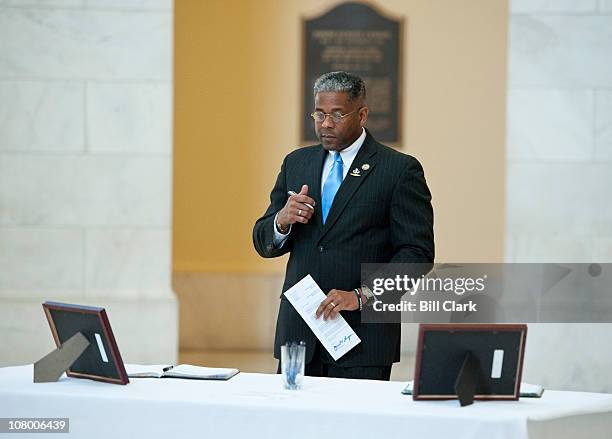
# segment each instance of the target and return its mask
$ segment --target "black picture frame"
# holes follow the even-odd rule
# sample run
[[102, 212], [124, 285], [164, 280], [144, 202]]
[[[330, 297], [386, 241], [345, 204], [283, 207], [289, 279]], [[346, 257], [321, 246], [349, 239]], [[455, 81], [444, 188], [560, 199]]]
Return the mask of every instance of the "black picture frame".
[[80, 331], [90, 343], [83, 353], [73, 363], [66, 372], [67, 376], [77, 378], [83, 378], [110, 383], [126, 385], [129, 381], [105, 308], [48, 301], [42, 305], [57, 348]]
[[[465, 370], [466, 364], [475, 363], [478, 370], [473, 376], [475, 388], [473, 400], [518, 400], [523, 367], [527, 329], [527, 325], [521, 324], [420, 324], [419, 329], [413, 390], [413, 400], [445, 400], [458, 398], [456, 387], [461, 373]], [[500, 357], [494, 352], [502, 350], [500, 365], [495, 359]], [[499, 376], [494, 378], [493, 370], [497, 365]]]

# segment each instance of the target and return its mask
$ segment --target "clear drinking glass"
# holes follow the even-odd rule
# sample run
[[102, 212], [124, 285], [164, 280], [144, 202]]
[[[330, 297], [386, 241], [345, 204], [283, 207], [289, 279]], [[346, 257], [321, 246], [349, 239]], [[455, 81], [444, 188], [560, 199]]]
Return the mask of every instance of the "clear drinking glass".
[[302, 386], [305, 368], [305, 343], [303, 342], [298, 343], [292, 342], [281, 346], [281, 373], [284, 386], [286, 389], [295, 390], [299, 390]]

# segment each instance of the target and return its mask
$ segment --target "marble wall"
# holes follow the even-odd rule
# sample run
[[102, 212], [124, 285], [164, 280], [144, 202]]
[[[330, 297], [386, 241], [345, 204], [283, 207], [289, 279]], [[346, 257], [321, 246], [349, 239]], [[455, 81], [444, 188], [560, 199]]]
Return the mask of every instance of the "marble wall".
[[106, 306], [125, 362], [174, 362], [178, 347], [178, 306], [171, 286], [172, 80], [173, 0], [0, 0], [0, 334], [0, 365], [32, 362], [54, 347], [40, 303], [47, 299]]
[[[612, 262], [612, 122], [612, 2], [604, 0], [511, 0], [507, 118], [506, 261], [514, 262]], [[562, 324], [530, 325], [524, 377], [526, 381], [541, 383], [549, 387], [612, 392], [612, 350], [607, 348], [612, 334], [612, 325]]]

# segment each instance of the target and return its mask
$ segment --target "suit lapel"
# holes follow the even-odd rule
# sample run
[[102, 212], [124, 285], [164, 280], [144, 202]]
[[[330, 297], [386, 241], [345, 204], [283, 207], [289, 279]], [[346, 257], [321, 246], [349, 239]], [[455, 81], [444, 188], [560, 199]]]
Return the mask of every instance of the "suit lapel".
[[[369, 175], [372, 171], [376, 164], [376, 143], [368, 132], [365, 141], [357, 155], [353, 161], [350, 168], [339, 189], [335, 196], [325, 224], [323, 224], [319, 242], [333, 226], [357, 190]], [[319, 223], [323, 223], [319, 214]]]

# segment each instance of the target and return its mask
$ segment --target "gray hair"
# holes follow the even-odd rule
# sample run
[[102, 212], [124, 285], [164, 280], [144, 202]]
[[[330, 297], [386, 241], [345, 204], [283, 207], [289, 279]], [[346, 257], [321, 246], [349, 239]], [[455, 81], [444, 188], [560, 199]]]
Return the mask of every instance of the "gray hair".
[[337, 71], [335, 72], [330, 72], [322, 75], [315, 81], [314, 88], [314, 93], [315, 95], [320, 92], [347, 92], [350, 100], [365, 100], [366, 94], [365, 82], [360, 77], [344, 71]]

